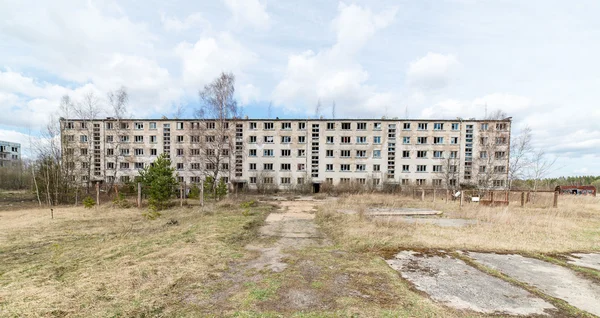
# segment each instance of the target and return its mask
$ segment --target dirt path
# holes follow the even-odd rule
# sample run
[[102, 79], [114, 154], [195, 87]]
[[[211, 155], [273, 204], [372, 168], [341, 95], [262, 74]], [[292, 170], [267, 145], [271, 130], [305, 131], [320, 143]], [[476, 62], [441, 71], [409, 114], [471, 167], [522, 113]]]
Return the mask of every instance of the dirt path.
[[286, 257], [285, 250], [292, 249], [300, 249], [309, 246], [315, 246], [322, 245], [327, 243], [314, 222], [315, 214], [317, 205], [324, 203], [321, 201], [315, 201], [310, 198], [303, 198], [293, 201], [285, 201], [279, 202], [280, 208], [269, 215], [260, 230], [261, 240], [245, 247], [249, 250], [259, 252], [260, 256], [248, 264], [248, 267], [259, 270], [268, 269], [274, 272], [282, 272], [288, 265], [282, 260]]

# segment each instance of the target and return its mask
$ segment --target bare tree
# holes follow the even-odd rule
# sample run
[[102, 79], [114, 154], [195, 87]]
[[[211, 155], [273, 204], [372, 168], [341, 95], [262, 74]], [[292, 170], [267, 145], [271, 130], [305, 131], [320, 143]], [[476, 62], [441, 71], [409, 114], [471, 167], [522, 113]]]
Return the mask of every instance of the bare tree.
[[[114, 134], [111, 133], [106, 141], [105, 152], [104, 154], [105, 158], [104, 176], [108, 189], [112, 188], [117, 180], [120, 161], [120, 152], [123, 147], [125, 142], [120, 137], [128, 133], [123, 121], [128, 117], [127, 104], [128, 106], [129, 96], [126, 87], [122, 87], [117, 90], [108, 93], [107, 98], [110, 109], [111, 118], [115, 121], [107, 122], [106, 131], [114, 131]], [[108, 164], [111, 164], [112, 169], [109, 169]]]
[[540, 149], [534, 153], [531, 159], [531, 163], [529, 167], [528, 177], [533, 180], [533, 192], [537, 191], [539, 183], [545, 178], [553, 171], [557, 158], [549, 158], [544, 150]]
[[267, 118], [270, 119], [272, 118], [272, 102], [269, 102], [269, 103], [267, 111]]
[[321, 108], [322, 110], [321, 100], [319, 99], [315, 107], [315, 118], [318, 119], [321, 115]]
[[527, 168], [530, 166], [532, 153], [534, 152], [533, 148], [531, 144], [532, 138], [531, 127], [525, 127], [520, 131], [519, 135], [511, 140], [510, 149], [510, 157], [508, 173], [508, 178], [509, 182], [508, 186], [509, 190], [512, 187], [513, 181], [523, 178]]
[[458, 174], [459, 159], [455, 158], [449, 156], [443, 160], [442, 165], [442, 171], [437, 173], [436, 172], [437, 176], [443, 180], [443, 183], [447, 189], [454, 189], [457, 185], [459, 173]]
[[200, 141], [202, 143], [202, 156], [205, 162], [206, 166], [203, 171], [205, 175], [213, 177], [213, 191], [215, 191], [220, 178], [226, 175], [229, 181], [231, 178], [231, 158], [233, 153], [235, 141], [235, 130], [237, 122], [239, 118], [239, 108], [234, 96], [235, 90], [235, 76], [231, 73], [223, 73], [212, 82], [206, 85], [199, 93], [201, 105], [196, 114], [200, 122], [199, 130], [202, 137]]
[[[86, 187], [86, 192], [89, 193], [91, 188], [92, 176], [95, 176], [94, 147], [93, 147], [95, 138], [94, 133], [94, 121], [98, 118], [102, 111], [98, 97], [92, 92], [85, 94], [81, 102], [75, 104], [74, 111], [76, 117], [81, 120], [79, 129], [81, 133], [79, 143], [80, 148], [78, 162], [81, 162], [80, 172], [82, 176], [86, 175], [87, 177], [85, 181]], [[98, 173], [100, 173], [100, 169], [98, 169]]]
[[335, 99], [332, 104], [332, 119], [335, 119], [336, 117], [336, 104]]
[[486, 190], [497, 186], [494, 181], [501, 180], [506, 180], [508, 175], [508, 169], [507, 162], [509, 151], [509, 132], [507, 123], [500, 121], [507, 118], [506, 114], [501, 109], [489, 114], [485, 121], [480, 123], [481, 127], [475, 127], [479, 129], [479, 140], [473, 140], [479, 145], [475, 148], [478, 149], [479, 153], [474, 154], [474, 160], [477, 176], [477, 180], [479, 188]]

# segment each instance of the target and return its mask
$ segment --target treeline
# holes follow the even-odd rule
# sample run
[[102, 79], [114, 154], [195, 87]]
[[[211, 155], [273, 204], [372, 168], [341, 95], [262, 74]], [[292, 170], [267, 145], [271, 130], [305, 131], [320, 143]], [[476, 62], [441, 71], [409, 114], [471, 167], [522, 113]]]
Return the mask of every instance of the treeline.
[[10, 162], [7, 164], [10, 166], [4, 166], [0, 167], [0, 189], [9, 190], [27, 190], [31, 189], [32, 181], [32, 174], [30, 169], [30, 165], [28, 162], [19, 160], [20, 161]]
[[[596, 187], [596, 188], [600, 188], [600, 176], [571, 176], [567, 177], [547, 178], [536, 181], [538, 189], [543, 190], [553, 190], [556, 186], [571, 185], [592, 185]], [[535, 180], [531, 179], [527, 179], [523, 180], [514, 180], [512, 188], [521, 189], [529, 189], [534, 187]]]

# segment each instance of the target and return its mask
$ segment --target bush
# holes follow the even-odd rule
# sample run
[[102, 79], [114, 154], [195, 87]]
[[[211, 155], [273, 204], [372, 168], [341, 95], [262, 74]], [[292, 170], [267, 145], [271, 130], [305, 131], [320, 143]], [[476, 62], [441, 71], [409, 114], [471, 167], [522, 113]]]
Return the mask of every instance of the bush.
[[191, 199], [198, 199], [200, 196], [200, 189], [197, 184], [193, 184], [190, 189], [188, 196]]
[[204, 182], [204, 194], [205, 198], [213, 198], [217, 200], [220, 200], [226, 196], [228, 191], [227, 186], [228, 185], [221, 180], [215, 188], [214, 182], [214, 178], [210, 176], [207, 176]]
[[118, 207], [121, 208], [129, 208], [132, 206], [130, 202], [125, 199], [125, 195], [123, 193], [119, 193], [119, 195], [114, 199], [113, 200], [113, 204]]
[[94, 199], [89, 196], [87, 196], [83, 201], [83, 203], [84, 207], [89, 209], [95, 206], [96, 203]]

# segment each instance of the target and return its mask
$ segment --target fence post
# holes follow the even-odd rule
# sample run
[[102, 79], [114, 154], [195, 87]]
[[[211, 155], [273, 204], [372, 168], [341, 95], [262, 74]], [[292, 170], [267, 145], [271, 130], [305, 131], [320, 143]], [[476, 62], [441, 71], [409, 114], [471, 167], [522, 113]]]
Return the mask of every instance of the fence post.
[[204, 205], [204, 181], [201, 181], [200, 190], [200, 206], [203, 207]]
[[530, 203], [530, 192], [528, 191], [526, 195], [526, 203]]
[[99, 182], [96, 182], [95, 186], [96, 190], [96, 196], [97, 200], [96, 201], [96, 205], [99, 206], [100, 204], [100, 195], [99, 186]]
[[448, 203], [449, 197], [449, 189], [446, 189], [445, 194], [445, 202]]
[[142, 199], [141, 196], [142, 191], [141, 182], [138, 182], [137, 185], [137, 204], [138, 208], [141, 208]]
[[182, 208], [183, 204], [183, 195], [184, 189], [183, 191], [184, 185], [184, 184], [182, 181], [180, 184], [180, 205]]
[[119, 198], [118, 187], [115, 183], [114, 187], [115, 193], [117, 199]]
[[465, 191], [462, 191], [460, 195], [460, 207], [464, 206], [463, 205], [463, 199]]
[[492, 191], [490, 191], [491, 201], [492, 206], [494, 202], [494, 192]]
[[416, 197], [416, 188], [413, 188], [413, 199], [417, 198]]
[[433, 201], [431, 202], [435, 202], [436, 198], [436, 190], [434, 187], [433, 192]]
[[555, 191], [554, 194], [553, 207], [556, 208], [558, 207], [558, 198], [559, 192], [557, 191]]
[[421, 201], [424, 201], [425, 195], [425, 190], [423, 189], [421, 189]]
[[524, 207], [525, 203], [525, 192], [522, 192], [521, 195], [521, 207]]

